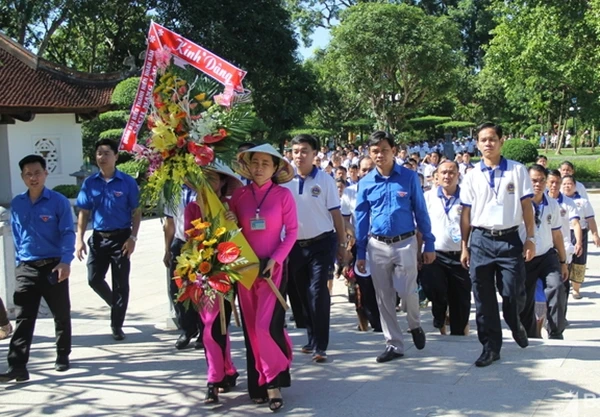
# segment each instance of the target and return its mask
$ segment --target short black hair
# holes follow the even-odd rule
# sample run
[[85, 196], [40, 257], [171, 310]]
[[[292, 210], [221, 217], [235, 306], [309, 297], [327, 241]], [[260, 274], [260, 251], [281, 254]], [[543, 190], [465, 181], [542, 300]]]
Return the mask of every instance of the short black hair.
[[39, 163], [44, 170], [46, 170], [47, 165], [45, 160], [42, 156], [34, 154], [30, 154], [20, 160], [18, 164], [20, 168], [21, 172], [23, 171], [25, 166], [29, 164]]
[[118, 155], [119, 148], [118, 144], [114, 141], [110, 139], [101, 139], [96, 142], [95, 147], [95, 151], [97, 151], [99, 147], [104, 146], [109, 146], [114, 153]]
[[548, 176], [556, 176], [560, 178], [561, 178], [561, 174], [559, 170], [555, 169], [551, 169], [549, 170], [548, 171]]
[[344, 184], [342, 185], [347, 186], [347, 184], [342, 178], [338, 178], [334, 181], [337, 183]]
[[538, 172], [542, 174], [546, 177], [548, 176], [548, 172], [546, 168], [539, 164], [532, 164], [528, 169], [529, 172], [534, 171]]
[[317, 150], [318, 148], [318, 143], [317, 139], [313, 136], [308, 134], [299, 134], [292, 139], [291, 144], [293, 145], [304, 144], [308, 144], [312, 149], [313, 150]]
[[503, 136], [503, 133], [502, 128], [500, 125], [490, 122], [486, 122], [484, 123], [483, 123], [477, 127], [475, 133], [475, 138], [476, 136], [478, 141], [478, 136], [481, 131], [485, 129], [489, 129], [490, 128], [494, 130], [500, 140]]
[[359, 169], [359, 165], [357, 164], [351, 164], [348, 169]]
[[370, 136], [367, 143], [369, 147], [375, 146], [379, 144], [380, 142], [385, 141], [388, 143], [391, 148], [395, 148], [395, 141], [394, 137], [390, 133], [383, 131], [374, 131]]
[[567, 165], [568, 166], [574, 171], [575, 171], [575, 167], [574, 167], [573, 163], [572, 163], [569, 161], [563, 161], [559, 166]]
[[438, 166], [435, 171], [436, 171], [440, 168], [442, 164], [447, 164], [449, 163], [454, 165], [459, 173], [460, 171], [460, 170], [458, 162], [455, 161], [450, 159], [445, 159], [438, 164]]
[[251, 142], [245, 142], [238, 145], [237, 151], [240, 152], [244, 150], [250, 149], [255, 147], [257, 146], [255, 143]]
[[543, 159], [547, 161], [548, 161], [548, 158], [544, 155], [538, 155], [536, 159], [536, 160]]
[[564, 175], [566, 176], [562, 177], [562, 181], [564, 182], [564, 180], [569, 179], [575, 184], [576, 184], [576, 181], [574, 176], [572, 175]]
[[345, 172], [347, 172], [346, 166], [345, 168], [343, 165], [341, 165], [337, 167], [336, 170], [336, 171], [339, 170]]

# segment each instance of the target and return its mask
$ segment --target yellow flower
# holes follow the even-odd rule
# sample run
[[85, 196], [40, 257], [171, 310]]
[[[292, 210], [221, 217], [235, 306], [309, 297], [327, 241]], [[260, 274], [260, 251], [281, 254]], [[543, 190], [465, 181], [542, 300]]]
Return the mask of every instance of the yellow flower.
[[213, 103], [211, 102], [213, 101], [207, 100], [206, 101], [202, 101], [201, 104], [205, 109], [207, 109], [211, 107]]
[[218, 240], [214, 238], [212, 239], [203, 241], [202, 244], [205, 246], [209, 246], [209, 247], [214, 245], [217, 241]]
[[203, 222], [202, 219], [197, 219], [195, 220], [194, 220], [190, 223], [198, 230], [202, 230], [207, 228], [211, 225], [210, 224], [209, 222]]
[[204, 259], [208, 259], [213, 256], [214, 252], [214, 249], [209, 247], [210, 248], [205, 248], [203, 251], [203, 257]]
[[215, 234], [216, 237], [220, 237], [221, 236], [227, 232], [227, 229], [224, 227], [220, 227], [216, 229], [214, 234]]
[[194, 95], [194, 100], [195, 99], [200, 102], [204, 101], [206, 97], [206, 95], [205, 93], [201, 93], [199, 94], [195, 96]]

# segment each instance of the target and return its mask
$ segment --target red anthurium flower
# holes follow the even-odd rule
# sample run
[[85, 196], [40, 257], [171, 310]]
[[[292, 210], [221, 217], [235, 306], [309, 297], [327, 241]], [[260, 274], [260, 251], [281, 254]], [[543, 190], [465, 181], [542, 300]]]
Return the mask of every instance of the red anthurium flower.
[[217, 257], [218, 261], [224, 264], [228, 264], [233, 262], [239, 257], [240, 253], [240, 249], [235, 243], [231, 242], [221, 242], [217, 247], [217, 253], [218, 251]]
[[231, 290], [231, 283], [228, 275], [224, 272], [220, 272], [208, 278], [208, 283], [211, 288], [220, 293], [225, 294]]
[[204, 292], [203, 288], [200, 284], [200, 283], [196, 282], [196, 284], [189, 287], [191, 287], [192, 288], [190, 296], [192, 302], [197, 305], [200, 304], [200, 300]]
[[190, 152], [195, 155], [195, 161], [198, 165], [202, 166], [206, 166], [211, 163], [214, 159], [214, 151], [210, 147], [203, 145], [196, 145], [195, 150]]
[[177, 147], [179, 148], [183, 148], [186, 144], [186, 140], [187, 134], [185, 135], [179, 136], [177, 140]]
[[181, 277], [178, 276], [173, 278], [178, 289], [182, 288], [183, 284], [183, 281]]

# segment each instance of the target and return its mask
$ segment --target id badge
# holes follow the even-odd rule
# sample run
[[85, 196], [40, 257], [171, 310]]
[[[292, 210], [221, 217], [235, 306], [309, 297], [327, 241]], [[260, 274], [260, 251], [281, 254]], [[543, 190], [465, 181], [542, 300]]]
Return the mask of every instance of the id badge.
[[495, 226], [496, 225], [500, 226], [504, 224], [504, 210], [502, 205], [496, 203], [496, 204], [491, 205], [489, 208], [489, 218], [492, 222]]
[[451, 222], [448, 228], [448, 234], [451, 239], [454, 243], [457, 243], [461, 241], [461, 233], [459, 224], [455, 222]]
[[250, 221], [250, 227], [252, 231], [255, 231], [266, 230], [266, 220], [262, 218], [255, 218]]

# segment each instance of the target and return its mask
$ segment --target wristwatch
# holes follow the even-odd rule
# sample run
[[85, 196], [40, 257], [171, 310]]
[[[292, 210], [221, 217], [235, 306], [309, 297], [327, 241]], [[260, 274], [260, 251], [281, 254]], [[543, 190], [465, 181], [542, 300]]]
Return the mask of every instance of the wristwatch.
[[129, 238], [135, 242], [137, 242], [137, 236], [133, 235], [130, 235]]
[[529, 241], [533, 243], [534, 245], [536, 242], [536, 240], [534, 236], [528, 236], [526, 239], [526, 241]]
[[339, 246], [345, 248], [347, 248], [348, 245], [347, 242], [343, 242], [345, 243], [339, 243]]
[[560, 264], [566, 264], [566, 261], [559, 261]]

